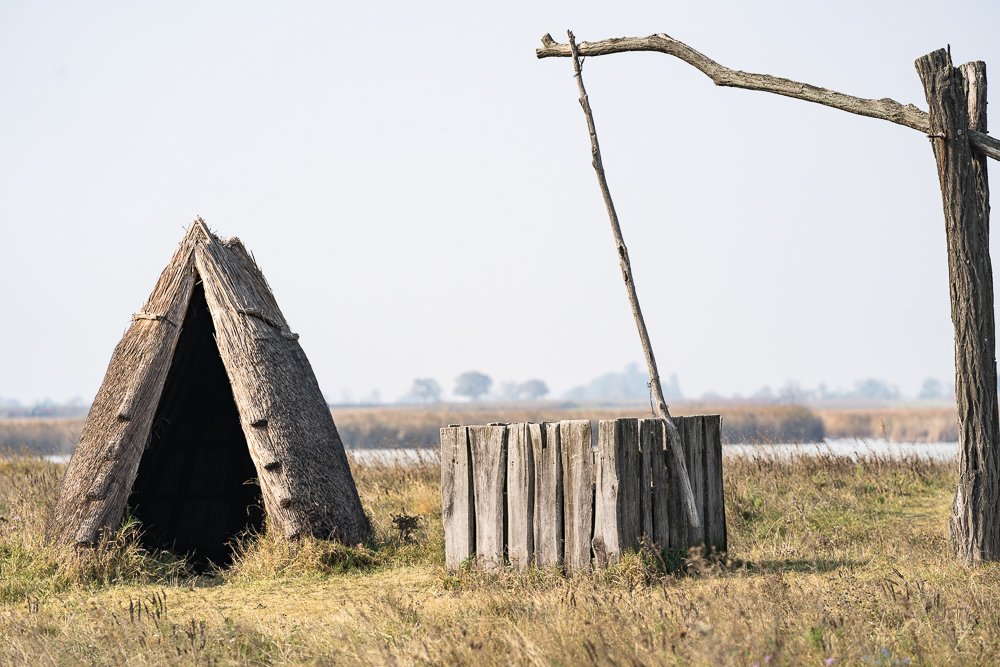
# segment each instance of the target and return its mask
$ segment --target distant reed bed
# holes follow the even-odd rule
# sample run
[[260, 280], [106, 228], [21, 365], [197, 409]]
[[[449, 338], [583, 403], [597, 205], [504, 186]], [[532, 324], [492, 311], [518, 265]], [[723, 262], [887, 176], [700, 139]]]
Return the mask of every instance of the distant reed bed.
[[[957, 441], [956, 414], [953, 406], [913, 407], [809, 407], [794, 405], [757, 405], [745, 403], [676, 403], [671, 408], [675, 415], [721, 414], [723, 418], [723, 441], [729, 443], [819, 442], [826, 438], [883, 438], [903, 442]], [[546, 403], [448, 404], [410, 406], [334, 407], [332, 412], [340, 434], [348, 448], [436, 447], [439, 429], [449, 424], [483, 424], [492, 422], [545, 421], [572, 419], [600, 420], [621, 417], [650, 417], [649, 405], [602, 405], [584, 406], [553, 402]], [[58, 455], [72, 452], [83, 424], [83, 418], [0, 418], [0, 451]]]
[[44, 418], [25, 417], [17, 418], [0, 419], [0, 452], [30, 452], [43, 455], [68, 454], [74, 449], [84, 422], [83, 418]]
[[[428, 447], [437, 445], [440, 427], [450, 424], [484, 424], [493, 422], [550, 421], [577, 419], [601, 420], [622, 417], [652, 417], [649, 406], [634, 405], [572, 406], [537, 403], [489, 405], [465, 405], [443, 404], [436, 406], [353, 408], [334, 408], [333, 414], [344, 443], [353, 448], [405, 447]], [[723, 441], [730, 442], [820, 442], [826, 436], [822, 420], [807, 407], [784, 405], [755, 406], [743, 405], [680, 404], [672, 408], [672, 413], [678, 415], [705, 414], [723, 414]]]

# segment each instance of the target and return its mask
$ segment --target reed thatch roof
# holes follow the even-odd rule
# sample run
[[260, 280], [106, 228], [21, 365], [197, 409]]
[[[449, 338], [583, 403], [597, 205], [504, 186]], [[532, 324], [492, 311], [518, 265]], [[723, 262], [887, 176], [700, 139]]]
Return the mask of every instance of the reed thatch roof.
[[135, 514], [156, 546], [195, 552], [216, 561], [225, 558], [225, 541], [246, 528], [268, 527], [290, 538], [309, 534], [353, 544], [369, 539], [371, 527], [363, 511], [339, 434], [306, 356], [284, 318], [258, 266], [238, 239], [218, 239], [199, 217], [190, 228], [147, 301], [116, 348], [67, 471], [48, 526], [48, 538], [61, 544], [94, 544], [103, 530], [117, 529], [127, 511]]

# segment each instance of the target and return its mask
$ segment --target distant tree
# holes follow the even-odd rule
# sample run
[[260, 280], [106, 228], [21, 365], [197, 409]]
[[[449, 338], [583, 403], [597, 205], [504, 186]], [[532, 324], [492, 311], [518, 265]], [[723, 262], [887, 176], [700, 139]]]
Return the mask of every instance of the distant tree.
[[416, 378], [413, 383], [406, 398], [414, 402], [427, 403], [437, 403], [441, 400], [442, 389], [439, 383], [433, 378]]
[[849, 397], [854, 399], [880, 401], [888, 401], [897, 400], [900, 395], [898, 388], [889, 384], [887, 381], [874, 378], [866, 378], [855, 383], [855, 389], [850, 393]]
[[666, 400], [680, 400], [683, 396], [678, 377], [676, 373], [671, 373], [666, 382], [662, 384], [662, 389]]
[[454, 391], [456, 395], [468, 397], [471, 401], [475, 401], [480, 397], [488, 393], [492, 385], [492, 380], [489, 376], [477, 371], [467, 371], [456, 378], [456, 383]]
[[946, 391], [943, 383], [939, 379], [929, 377], [924, 379], [918, 394], [917, 398], [921, 400], [937, 400], [946, 398]]
[[773, 402], [775, 399], [774, 393], [770, 386], [764, 386], [754, 392], [751, 396], [752, 399], [760, 402], [769, 403]]
[[779, 389], [777, 398], [779, 403], [787, 403], [791, 404], [798, 403], [802, 403], [813, 397], [813, 392], [804, 388], [797, 381], [789, 380]]
[[[573, 388], [565, 394], [565, 398], [576, 401], [606, 400], [621, 401], [648, 401], [650, 394], [648, 373], [635, 363], [629, 363], [622, 372], [605, 374], [593, 379], [587, 384]], [[669, 401], [683, 398], [676, 374], [672, 374], [666, 382], [661, 382], [665, 398]]]
[[537, 379], [531, 379], [519, 384], [516, 390], [517, 397], [522, 400], [538, 400], [549, 394], [549, 389], [544, 381]]
[[514, 382], [505, 382], [499, 385], [497, 393], [500, 397], [506, 400], [512, 400], [510, 401], [518, 400], [518, 391], [519, 385]]

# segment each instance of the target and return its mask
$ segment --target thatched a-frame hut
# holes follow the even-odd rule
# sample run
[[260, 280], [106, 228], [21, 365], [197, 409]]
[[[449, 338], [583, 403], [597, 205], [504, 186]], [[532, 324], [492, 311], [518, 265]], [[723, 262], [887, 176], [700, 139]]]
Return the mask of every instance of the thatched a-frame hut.
[[93, 545], [103, 531], [117, 529], [128, 511], [142, 523], [146, 545], [194, 555], [198, 560], [222, 563], [229, 559], [228, 541], [247, 529], [268, 528], [290, 538], [309, 535], [355, 544], [369, 539], [370, 525], [363, 511], [339, 434], [306, 356], [284, 318], [258, 266], [238, 239], [218, 239], [199, 217], [190, 228], [143, 309], [132, 317], [132, 324], [116, 348], [63, 481], [59, 498], [48, 523], [48, 538], [56, 543]]

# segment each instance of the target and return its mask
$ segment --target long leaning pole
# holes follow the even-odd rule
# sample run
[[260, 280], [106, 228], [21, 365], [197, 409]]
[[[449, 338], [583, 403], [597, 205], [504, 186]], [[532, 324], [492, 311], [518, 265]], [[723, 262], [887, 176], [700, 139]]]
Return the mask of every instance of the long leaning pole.
[[592, 162], [610, 221], [630, 305], [636, 324], [649, 373], [655, 408], [659, 418], [665, 422], [670, 448], [682, 487], [681, 492], [691, 528], [701, 528], [701, 521], [684, 459], [684, 446], [677, 428], [671, 416], [662, 391], [661, 383], [647, 328], [643, 318], [632, 273], [628, 252], [605, 174], [593, 115], [583, 80], [578, 49], [572, 31], [567, 31], [572, 55], [575, 76], [580, 96], [579, 101], [585, 115], [591, 143]]

